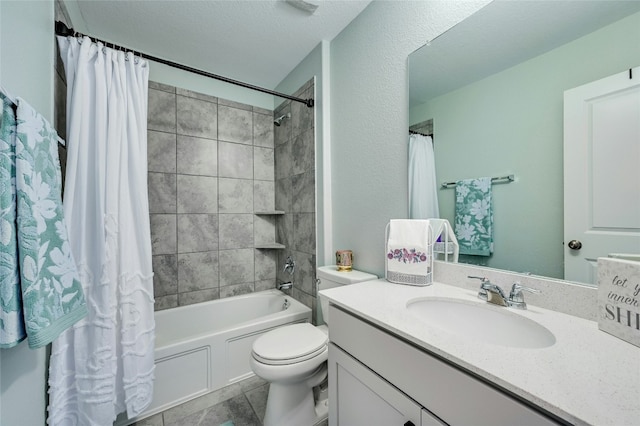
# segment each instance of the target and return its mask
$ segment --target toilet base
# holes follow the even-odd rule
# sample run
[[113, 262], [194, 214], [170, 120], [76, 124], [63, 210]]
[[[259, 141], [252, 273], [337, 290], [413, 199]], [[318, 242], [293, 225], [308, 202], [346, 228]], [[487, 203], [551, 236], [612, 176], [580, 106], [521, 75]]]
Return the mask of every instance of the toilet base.
[[328, 412], [328, 404], [322, 401], [318, 404], [315, 403], [314, 396], [313, 387], [318, 385], [327, 376], [327, 366], [325, 362], [319, 369], [311, 375], [309, 379], [305, 380], [300, 383], [293, 384], [289, 383], [284, 384], [273, 382], [270, 384], [265, 415], [263, 422], [264, 426], [312, 426], [324, 419]]

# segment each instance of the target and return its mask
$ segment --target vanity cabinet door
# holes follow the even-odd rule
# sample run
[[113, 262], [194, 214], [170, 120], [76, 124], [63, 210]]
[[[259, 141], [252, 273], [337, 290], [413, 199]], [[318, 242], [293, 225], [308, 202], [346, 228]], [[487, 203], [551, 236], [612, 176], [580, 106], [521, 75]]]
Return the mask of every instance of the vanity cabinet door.
[[[421, 415], [422, 407], [368, 368], [331, 343], [329, 349], [329, 426], [421, 426]], [[434, 423], [424, 423], [429, 426]]]

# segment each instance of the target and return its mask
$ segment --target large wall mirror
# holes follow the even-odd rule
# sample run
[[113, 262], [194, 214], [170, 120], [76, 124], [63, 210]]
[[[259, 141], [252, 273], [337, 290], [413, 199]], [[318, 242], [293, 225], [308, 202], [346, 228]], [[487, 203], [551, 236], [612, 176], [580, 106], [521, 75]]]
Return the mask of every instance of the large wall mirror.
[[[515, 182], [493, 185], [494, 223], [494, 253], [490, 256], [461, 256], [461, 262], [555, 278], [574, 280], [564, 274], [564, 258], [572, 255], [565, 243], [563, 233], [564, 214], [571, 220], [572, 206], [564, 206], [563, 159], [563, 97], [566, 90], [640, 66], [640, 1], [511, 1], [495, 0], [471, 16], [409, 56], [410, 128], [418, 129], [432, 126], [438, 183], [485, 176], [496, 177], [514, 174]], [[455, 189], [438, 187], [440, 216], [454, 223]]]

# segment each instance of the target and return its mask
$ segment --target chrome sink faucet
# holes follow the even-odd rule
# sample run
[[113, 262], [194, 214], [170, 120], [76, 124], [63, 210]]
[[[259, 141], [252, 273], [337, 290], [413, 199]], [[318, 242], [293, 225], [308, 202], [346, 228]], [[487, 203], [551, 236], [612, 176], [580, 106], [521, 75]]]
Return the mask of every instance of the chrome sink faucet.
[[489, 279], [485, 277], [468, 276], [468, 278], [472, 278], [481, 280], [480, 290], [478, 296], [480, 299], [485, 300], [489, 303], [507, 307], [512, 307], [516, 309], [527, 309], [522, 291], [527, 291], [533, 293], [540, 293], [540, 290], [524, 286], [519, 282], [514, 283], [508, 298], [506, 297], [505, 293], [500, 286], [491, 283]]
[[509, 306], [508, 301], [503, 290], [499, 286], [494, 284], [490, 282], [483, 282], [481, 285], [481, 289], [485, 290], [487, 295], [487, 302], [490, 303], [502, 306]]

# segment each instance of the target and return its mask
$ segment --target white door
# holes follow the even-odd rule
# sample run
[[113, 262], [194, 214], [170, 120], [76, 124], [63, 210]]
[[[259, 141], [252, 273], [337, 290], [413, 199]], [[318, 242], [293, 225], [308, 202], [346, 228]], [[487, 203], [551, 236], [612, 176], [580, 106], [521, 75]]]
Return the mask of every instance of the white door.
[[565, 280], [596, 284], [596, 263], [598, 257], [605, 257], [613, 253], [640, 254], [640, 66], [629, 70], [564, 92], [564, 218]]

